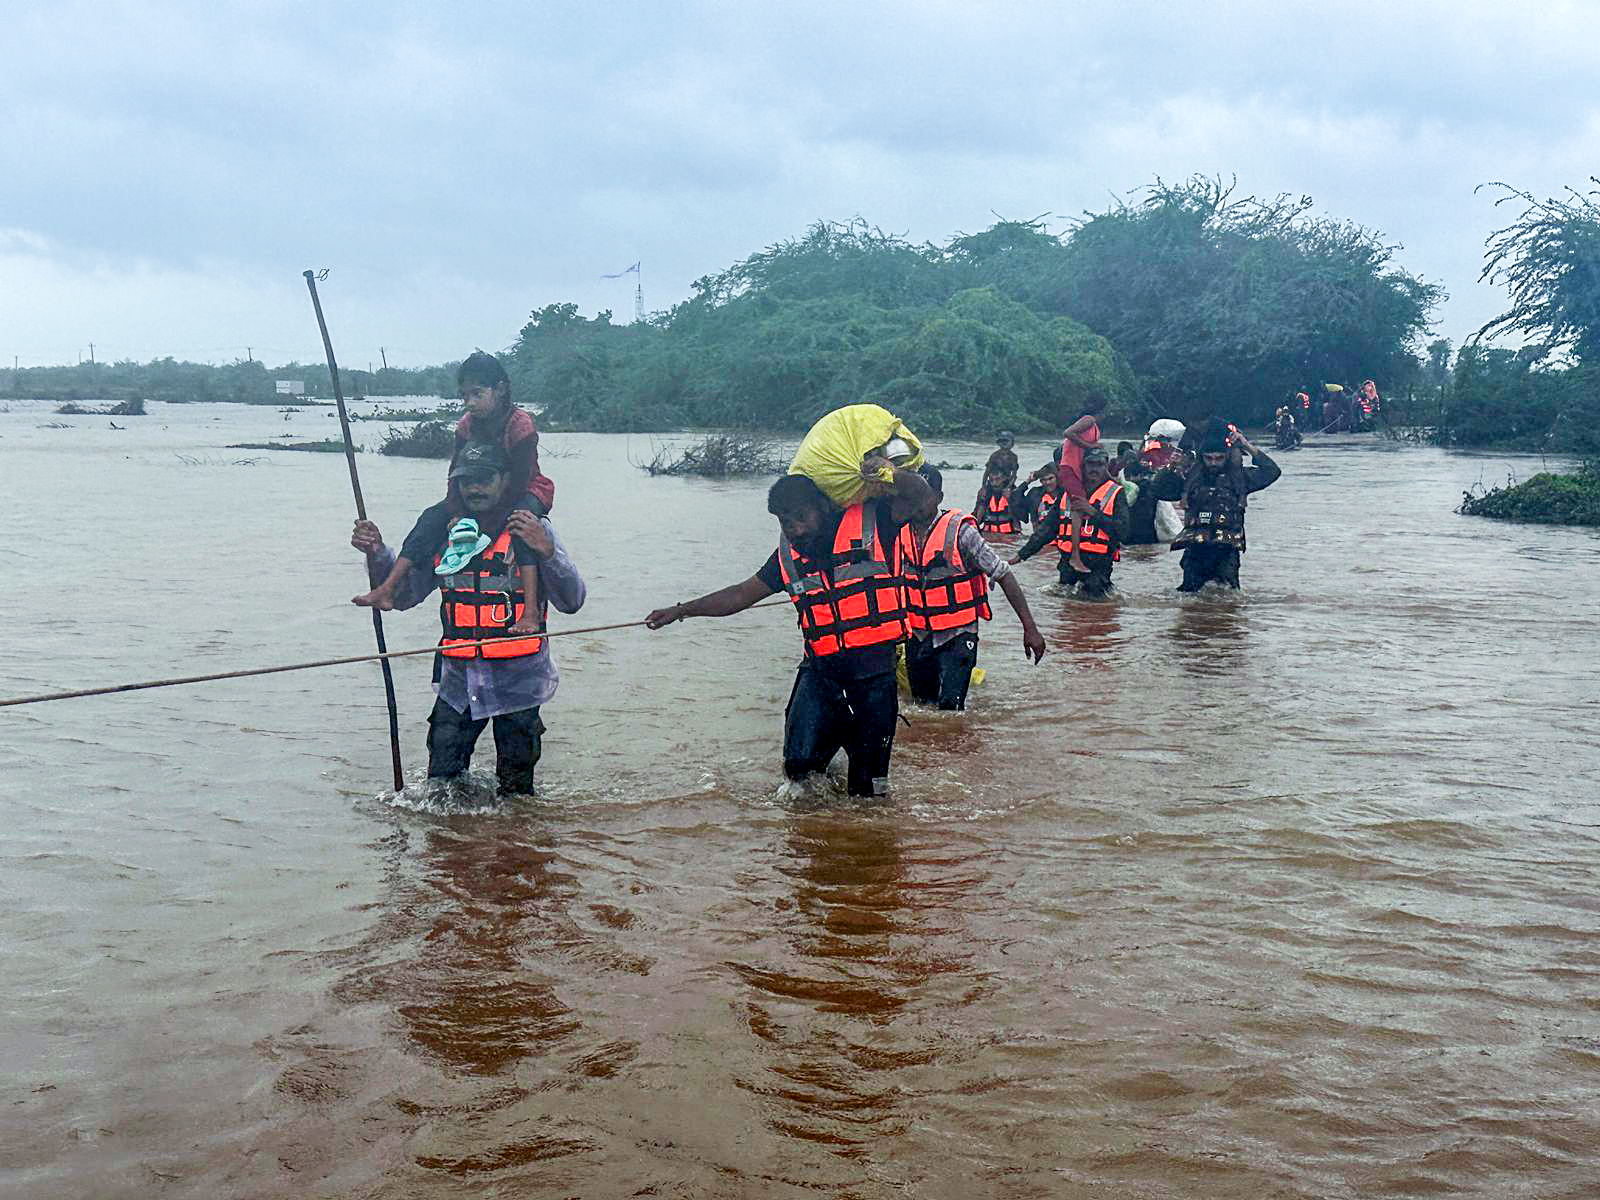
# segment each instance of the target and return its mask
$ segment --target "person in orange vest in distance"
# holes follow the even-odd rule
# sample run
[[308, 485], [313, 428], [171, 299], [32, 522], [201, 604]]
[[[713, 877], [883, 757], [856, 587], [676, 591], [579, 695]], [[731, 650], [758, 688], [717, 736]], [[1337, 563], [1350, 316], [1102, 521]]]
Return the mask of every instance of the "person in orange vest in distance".
[[976, 498], [973, 513], [979, 529], [985, 533], [1004, 535], [1016, 534], [1020, 527], [1020, 506], [1016, 501], [1014, 483], [1002, 470], [994, 469], [987, 472]]
[[888, 459], [873, 454], [862, 461], [862, 479], [876, 481], [885, 467], [893, 471], [887, 494], [860, 500], [840, 512], [808, 476], [784, 475], [769, 489], [767, 509], [780, 523], [779, 546], [754, 576], [692, 600], [651, 611], [644, 622], [654, 630], [688, 617], [719, 617], [737, 613], [782, 590], [795, 605], [805, 650], [785, 714], [783, 770], [791, 781], [824, 771], [841, 747], [848, 757], [847, 787], [852, 796], [886, 795], [898, 707], [895, 648], [907, 635], [909, 626], [896, 552], [900, 527], [929, 501], [929, 484], [914, 470], [894, 468]]
[[911, 634], [906, 646], [908, 680], [913, 699], [946, 710], [963, 710], [977, 656], [979, 620], [991, 620], [987, 583], [998, 584], [1022, 624], [1024, 652], [1037, 664], [1047, 650], [1022, 591], [1007, 565], [983, 538], [972, 515], [958, 510], [942, 510], [942, 475], [936, 468], [925, 466], [919, 470], [931, 489], [927, 502], [900, 530], [899, 554]]
[[[451, 484], [477, 532], [460, 522], [428, 554], [426, 563], [411, 565], [394, 588], [393, 608], [411, 609], [439, 587], [443, 630], [435, 670], [436, 701], [428, 723], [429, 778], [451, 778], [465, 773], [479, 735], [492, 719], [497, 754], [496, 773], [500, 792], [530, 793], [545, 729], [539, 710], [555, 695], [559, 679], [544, 633], [547, 602], [566, 613], [577, 612], [587, 596], [584, 583], [549, 521], [526, 507], [523, 490], [513, 484], [507, 459], [500, 445], [480, 442], [462, 449], [450, 474]], [[357, 520], [350, 543], [366, 555], [369, 579], [374, 585], [389, 576], [397, 557], [372, 521]], [[537, 598], [530, 603], [520, 571], [531, 566], [538, 574]], [[370, 594], [353, 599], [370, 607]]]
[[1025, 561], [1050, 543], [1060, 550], [1059, 581], [1063, 588], [1079, 586], [1083, 597], [1101, 599], [1112, 589], [1111, 575], [1114, 563], [1120, 560], [1120, 547], [1129, 537], [1131, 509], [1120, 482], [1108, 476], [1109, 455], [1097, 446], [1085, 452], [1082, 459], [1082, 481], [1090, 497], [1078, 505], [1084, 530], [1077, 545], [1086, 567], [1081, 571], [1072, 566], [1071, 547], [1070, 497], [1063, 492], [1054, 514], [1037, 525], [1032, 535], [1012, 559], [1012, 564]]
[[[1022, 509], [1029, 522], [1035, 525], [1055, 508], [1059, 494], [1058, 467], [1060, 451], [1057, 447], [1055, 460], [1042, 466], [1024, 481], [1025, 490], [1022, 502]], [[1033, 484], [1038, 486], [1026, 487]]]

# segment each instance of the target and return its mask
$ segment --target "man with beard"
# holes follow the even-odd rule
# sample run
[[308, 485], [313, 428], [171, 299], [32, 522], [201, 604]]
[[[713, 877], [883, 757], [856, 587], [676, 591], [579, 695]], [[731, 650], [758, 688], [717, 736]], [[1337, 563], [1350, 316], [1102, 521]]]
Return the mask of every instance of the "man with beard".
[[[1060, 552], [1058, 575], [1062, 589], [1077, 586], [1085, 598], [1100, 599], [1110, 593], [1113, 564], [1120, 559], [1120, 549], [1129, 535], [1129, 505], [1120, 482], [1109, 475], [1109, 457], [1104, 450], [1096, 446], [1082, 454], [1080, 479], [1089, 496], [1075, 505], [1065, 492], [1052, 512], [1042, 515], [1031, 537], [1010, 561], [1019, 564], [1052, 542]], [[1076, 509], [1083, 532], [1077, 547], [1085, 566], [1080, 570], [1072, 566], [1072, 508]]]
[[792, 781], [823, 771], [841, 747], [848, 756], [848, 791], [857, 796], [886, 795], [898, 704], [894, 649], [910, 632], [896, 549], [900, 527], [932, 500], [931, 487], [917, 471], [894, 467], [882, 456], [868, 456], [861, 468], [863, 480], [878, 480], [884, 467], [894, 472], [888, 494], [860, 500], [840, 512], [806, 475], [786, 475], [771, 485], [767, 507], [781, 525], [778, 548], [753, 577], [690, 601], [654, 610], [645, 619], [654, 630], [687, 617], [720, 617], [739, 612], [782, 590], [794, 602], [806, 649], [785, 714], [783, 770]]
[[[418, 604], [435, 588], [440, 588], [442, 633], [434, 674], [435, 705], [428, 721], [429, 778], [450, 778], [465, 773], [479, 735], [492, 719], [497, 753], [496, 771], [500, 792], [531, 792], [535, 765], [542, 754], [540, 707], [554, 696], [559, 679], [544, 633], [547, 602], [570, 614], [585, 601], [585, 585], [548, 520], [526, 508], [525, 493], [512, 483], [509, 460], [498, 444], [477, 442], [462, 449], [450, 474], [450, 485], [465, 514], [429, 552], [424, 562], [411, 565], [393, 587], [392, 607], [405, 610]], [[376, 584], [389, 576], [397, 558], [372, 521], [358, 520], [350, 543], [366, 555], [370, 582]], [[538, 574], [537, 598], [530, 603], [519, 572], [531, 564]], [[372, 606], [372, 593], [354, 598], [356, 604]]]
[[[1195, 592], [1212, 580], [1238, 589], [1240, 556], [1245, 549], [1245, 509], [1248, 495], [1269, 486], [1282, 475], [1276, 463], [1240, 433], [1214, 419], [1197, 435], [1198, 462], [1183, 475], [1171, 467], [1158, 473], [1145, 485], [1158, 499], [1183, 502], [1185, 525], [1170, 548], [1183, 551], [1181, 592]], [[1253, 465], [1244, 467], [1240, 451], [1250, 454]]]

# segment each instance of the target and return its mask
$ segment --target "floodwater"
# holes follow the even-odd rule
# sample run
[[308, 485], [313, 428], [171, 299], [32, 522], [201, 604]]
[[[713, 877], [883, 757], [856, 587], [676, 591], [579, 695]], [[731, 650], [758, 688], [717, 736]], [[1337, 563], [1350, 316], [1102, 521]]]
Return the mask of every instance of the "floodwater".
[[[0, 710], [0, 1194], [31, 1197], [1587, 1197], [1600, 1193], [1600, 832], [1595, 532], [1505, 525], [1452, 514], [1464, 486], [1539, 469], [1538, 461], [1372, 445], [1315, 447], [1282, 456], [1284, 479], [1252, 502], [1242, 594], [1179, 598], [1176, 555], [1138, 550], [1118, 567], [1119, 600], [1098, 605], [1051, 596], [1048, 555], [1021, 571], [1051, 653], [1031, 667], [1003, 601], [982, 643], [988, 678], [961, 717], [910, 711], [884, 805], [779, 788], [781, 717], [800, 643], [786, 610], [557, 640], [562, 677], [535, 796], [480, 810], [385, 795], [389, 765], [379, 673], [371, 664]], [[335, 430], [326, 412], [159, 404], [124, 430], [15, 402], [0, 417], [0, 475], [11, 528], [0, 547], [3, 693], [14, 695], [359, 653], [370, 648], [345, 470], [338, 456], [226, 451], [223, 443]], [[648, 438], [548, 435], [544, 463], [559, 485], [555, 519], [591, 586], [588, 606], [555, 628], [625, 620], [754, 572], [775, 541], [761, 482], [650, 479], [628, 465], [651, 451]], [[442, 464], [361, 456], [371, 513], [393, 542], [442, 485]], [[406, 766], [420, 777], [430, 667], [425, 656], [395, 664]], [[432, 605], [387, 619], [391, 647], [426, 646], [438, 632]], [[934, 443], [932, 457], [979, 464], [988, 446]], [[976, 472], [948, 472], [952, 500], [969, 504]]]

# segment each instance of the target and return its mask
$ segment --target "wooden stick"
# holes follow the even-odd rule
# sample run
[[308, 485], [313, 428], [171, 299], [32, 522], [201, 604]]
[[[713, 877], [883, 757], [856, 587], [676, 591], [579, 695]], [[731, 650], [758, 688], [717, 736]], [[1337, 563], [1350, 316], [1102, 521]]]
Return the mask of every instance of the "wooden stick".
[[[343, 436], [346, 457], [358, 519], [366, 520], [366, 512], [358, 475], [352, 436], [334, 352], [317, 291], [314, 271], [306, 269], [303, 273], [310, 293], [325, 350]], [[397, 792], [404, 788], [404, 780], [400, 750], [397, 708], [391, 670], [386, 656], [387, 649], [380, 611], [375, 606], [371, 611], [377, 647], [379, 651], [388, 716], [394, 785]]]
[[[34, 704], [44, 702], [200, 683], [376, 661], [382, 661], [386, 670], [389, 659], [439, 652], [438, 645], [374, 654], [332, 658], [292, 664], [132, 683], [6, 699], [0, 699], [0, 708]], [[643, 626], [646, 622], [640, 620], [549, 632], [541, 636], [552, 637], [588, 634]], [[765, 601], [750, 607], [761, 608], [772, 607], [787, 599]], [[470, 644], [481, 645], [497, 639], [484, 639]]]

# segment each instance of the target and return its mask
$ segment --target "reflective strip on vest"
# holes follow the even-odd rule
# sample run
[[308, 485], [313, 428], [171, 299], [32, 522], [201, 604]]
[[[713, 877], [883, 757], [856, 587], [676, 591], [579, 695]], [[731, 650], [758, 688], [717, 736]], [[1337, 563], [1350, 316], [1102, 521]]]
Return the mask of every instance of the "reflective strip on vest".
[[[1085, 522], [1079, 542], [1079, 555], [1110, 555], [1112, 562], [1120, 561], [1120, 550], [1113, 547], [1109, 533], [1097, 525]], [[1114, 510], [1114, 505], [1121, 493], [1121, 486], [1117, 481], [1109, 479], [1098, 487], [1089, 498], [1089, 503], [1109, 516]], [[1062, 553], [1071, 554], [1071, 528], [1068, 513], [1070, 504], [1063, 504], [1058, 523], [1058, 533], [1055, 544]]]
[[903, 587], [891, 561], [895, 547], [892, 543], [886, 556], [877, 533], [877, 501], [869, 500], [845, 509], [834, 538], [832, 575], [799, 555], [786, 537], [780, 537], [778, 559], [785, 590], [794, 603], [808, 654], [820, 657], [851, 649], [901, 641], [908, 633]]
[[464, 570], [441, 578], [441, 654], [454, 658], [509, 659], [537, 654], [543, 646], [543, 636], [509, 636], [509, 628], [524, 617], [525, 597], [511, 560], [511, 533], [504, 529], [489, 548]]
[[997, 494], [992, 494], [987, 498], [986, 509], [975, 515], [980, 529], [995, 533], [1015, 533], [1019, 528], [1011, 511], [1010, 496], [1008, 491]]
[[899, 550], [909, 625], [912, 633], [937, 632], [967, 626], [992, 616], [988, 600], [988, 577], [982, 572], [966, 565], [959, 551], [958, 536], [962, 523], [973, 521], [972, 515], [956, 510], [948, 510], [940, 515], [919, 548], [912, 525], [903, 526], [899, 536]]

